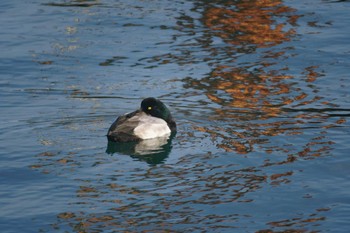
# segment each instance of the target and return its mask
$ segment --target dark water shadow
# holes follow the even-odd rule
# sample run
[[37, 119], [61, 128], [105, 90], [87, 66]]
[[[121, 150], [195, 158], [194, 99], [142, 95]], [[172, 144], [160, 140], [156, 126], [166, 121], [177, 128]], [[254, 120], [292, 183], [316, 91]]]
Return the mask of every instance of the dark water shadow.
[[137, 142], [120, 142], [108, 141], [107, 146], [106, 153], [112, 155], [117, 154], [121, 154], [128, 155], [133, 158], [138, 160], [146, 162], [151, 165], [154, 165], [163, 163], [169, 155], [171, 151], [172, 147], [172, 140], [175, 136], [175, 132], [169, 136], [145, 140]]
[[70, 0], [72, 1], [56, 2], [52, 2], [54, 1], [41, 4], [47, 6], [62, 7], [90, 7], [98, 5], [103, 5], [97, 1], [93, 0]]

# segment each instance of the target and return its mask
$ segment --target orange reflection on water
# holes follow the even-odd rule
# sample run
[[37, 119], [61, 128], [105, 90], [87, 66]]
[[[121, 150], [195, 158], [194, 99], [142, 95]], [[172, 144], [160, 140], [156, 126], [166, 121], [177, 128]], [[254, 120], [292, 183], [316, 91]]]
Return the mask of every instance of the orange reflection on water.
[[[293, 87], [292, 81], [289, 81], [297, 78], [290, 75], [278, 74], [283, 72], [278, 70], [265, 72], [263, 67], [252, 72], [247, 71], [244, 67], [236, 68], [231, 68], [222, 66], [217, 68], [206, 77], [200, 80], [187, 78], [188, 86], [194, 87], [203, 91], [210, 101], [222, 107], [213, 108], [214, 114], [210, 115], [210, 120], [224, 122], [221, 126], [214, 125], [194, 127], [197, 131], [208, 133], [216, 144], [217, 147], [223, 149], [228, 152], [233, 151], [242, 154], [246, 154], [254, 150], [258, 146], [270, 154], [272, 149], [268, 142], [275, 136], [282, 135], [286, 138], [304, 134], [305, 129], [314, 127], [312, 122], [325, 122], [327, 115], [312, 109], [306, 112], [288, 108], [285, 106], [294, 106], [298, 108], [318, 103], [321, 98], [312, 91], [305, 92], [301, 88]], [[305, 145], [292, 153], [301, 157], [315, 157], [328, 152], [332, 143], [324, 137], [319, 137], [316, 139], [309, 139], [313, 141], [305, 141]], [[317, 70], [318, 66], [313, 66], [305, 68], [298, 80], [306, 83], [313, 82], [323, 75]], [[283, 151], [287, 154], [292, 152], [282, 147], [274, 146], [273, 151]], [[341, 120], [335, 124], [341, 124]], [[287, 157], [287, 160], [283, 162], [290, 162]], [[329, 124], [333, 128], [334, 124]]]
[[[274, 99], [274, 103], [269, 100], [268, 96], [278, 96], [290, 92], [290, 86], [280, 81], [282, 80], [291, 78], [291, 76], [283, 75], [278, 75], [272, 76], [272, 74], [267, 74], [262, 70], [257, 74], [252, 74], [248, 72], [243, 68], [233, 68], [229, 70], [219, 67], [211, 74], [210, 79], [216, 81], [210, 83], [213, 90], [221, 90], [227, 93], [223, 99], [221, 94], [217, 94], [208, 92], [207, 95], [210, 100], [219, 104], [233, 107], [242, 108], [258, 109], [270, 115], [275, 115], [279, 112], [279, 108], [273, 108], [274, 105], [286, 104], [290, 100], [281, 98], [277, 104]], [[227, 102], [227, 98], [229, 95], [229, 102]]]
[[[214, 7], [208, 8], [204, 13], [203, 18], [204, 24], [212, 30], [217, 32], [217, 36], [221, 37], [227, 42], [234, 45], [253, 44], [259, 47], [267, 47], [276, 45], [289, 40], [291, 35], [295, 34], [295, 30], [291, 29], [284, 31], [286, 26], [286, 22], [276, 23], [275, 17], [285, 16], [288, 13], [294, 12], [295, 10], [287, 6], [282, 5], [282, 1], [266, 0], [264, 1], [243, 1], [228, 3], [224, 6], [220, 7]], [[288, 16], [288, 24], [294, 24], [299, 17], [295, 15]], [[229, 8], [234, 5], [234, 8]]]
[[[293, 56], [288, 50], [294, 47], [279, 48], [274, 46], [290, 41], [291, 37], [296, 34], [295, 27], [300, 16], [293, 8], [283, 5], [283, 1], [227, 1], [212, 5], [208, 5], [203, 12], [202, 23], [210, 29], [209, 35], [221, 37], [229, 48], [222, 51], [239, 51], [241, 47], [260, 48], [270, 47], [271, 51], [261, 51], [261, 56], [254, 62], [241, 64], [234, 62], [234, 56], [231, 60], [232, 65], [225, 65], [217, 64], [206, 78], [198, 79], [186, 79], [188, 87], [194, 88], [202, 91], [210, 101], [221, 106], [213, 109], [214, 113], [209, 119], [226, 123], [219, 126], [214, 125], [195, 127], [198, 131], [209, 133], [216, 146], [227, 151], [234, 151], [241, 154], [246, 154], [253, 150], [257, 145], [267, 152], [276, 151], [282, 151], [287, 154], [292, 153], [301, 157], [308, 156], [316, 156], [319, 152], [326, 153], [330, 148], [326, 146], [331, 142], [326, 140], [315, 143], [306, 140], [304, 147], [292, 152], [282, 146], [269, 145], [269, 141], [276, 136], [283, 134], [286, 138], [304, 134], [304, 129], [310, 127], [310, 120], [318, 122], [324, 122], [324, 114], [317, 112], [297, 112], [286, 113], [284, 107], [306, 107], [311, 104], [319, 103], [320, 97], [307, 83], [314, 82], [323, 75], [318, 66], [305, 67], [301, 72], [301, 77], [288, 74], [288, 66], [281, 67], [274, 69], [274, 65]], [[248, 50], [247, 55], [260, 52]], [[233, 55], [227, 52], [227, 58]], [[288, 157], [285, 162], [291, 162]]]

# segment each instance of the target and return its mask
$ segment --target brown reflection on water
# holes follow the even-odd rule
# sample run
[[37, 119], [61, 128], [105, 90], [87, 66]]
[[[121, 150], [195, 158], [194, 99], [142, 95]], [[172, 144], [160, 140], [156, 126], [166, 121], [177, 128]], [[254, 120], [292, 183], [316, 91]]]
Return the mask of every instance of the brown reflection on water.
[[[267, 233], [282, 232], [280, 231], [275, 231], [272, 229], [284, 228], [288, 228], [288, 230], [283, 232], [291, 232], [300, 233], [309, 232], [309, 231], [302, 228], [306, 228], [309, 224], [316, 226], [320, 224], [320, 222], [325, 221], [326, 217], [322, 216], [322, 212], [328, 211], [331, 209], [329, 208], [319, 208], [314, 211], [314, 213], [302, 215], [291, 219], [284, 219], [276, 221], [272, 221], [267, 223], [271, 228], [270, 229], [260, 230], [256, 232], [259, 233]], [[307, 198], [309, 197], [304, 197]]]
[[[281, 110], [278, 106], [289, 104], [294, 101], [287, 96], [291, 91], [290, 85], [284, 81], [293, 78], [291, 75], [282, 73], [289, 68], [277, 70], [270, 67], [280, 58], [284, 56], [286, 51], [279, 49], [264, 52], [261, 57], [251, 62], [247, 65], [242, 65], [234, 63], [227, 65], [215, 64], [213, 70], [207, 77], [197, 80], [188, 79], [187, 82], [188, 87], [194, 87], [204, 91], [207, 97], [212, 101], [224, 107], [231, 107], [243, 109], [253, 109], [264, 113], [264, 118], [278, 116]], [[218, 1], [217, 4], [209, 4], [203, 7], [204, 9], [202, 20], [203, 24], [210, 29], [210, 35], [213, 37], [217, 36], [223, 39], [228, 49], [224, 51], [234, 50], [242, 52], [240, 48], [245, 46], [258, 48], [271, 47], [288, 41], [295, 33], [294, 27], [299, 17], [293, 8], [283, 5], [282, 1]], [[216, 113], [221, 116], [227, 114], [227, 109], [216, 109]], [[251, 50], [246, 50], [247, 55], [254, 52]], [[294, 99], [303, 98], [303, 95], [295, 97]], [[231, 56], [228, 52], [226, 56]], [[254, 71], [250, 71], [253, 67]]]
[[[322, 122], [328, 117], [324, 114], [316, 111], [312, 112], [289, 112], [284, 106], [300, 107], [319, 102], [322, 98], [312, 92], [308, 93], [302, 91], [298, 88], [293, 87], [291, 80], [295, 79], [292, 75], [280, 74], [279, 70], [265, 71], [264, 66], [251, 72], [247, 71], [246, 67], [233, 68], [223, 67], [218, 67], [206, 77], [199, 80], [197, 79], [185, 78], [186, 83], [185, 87], [190, 87], [200, 90], [205, 93], [209, 100], [217, 104], [222, 107], [212, 109], [214, 112], [208, 119], [215, 122], [221, 121], [226, 123], [221, 126], [211, 125], [209, 127], [199, 126], [195, 126], [196, 130], [209, 133], [218, 146], [226, 151], [235, 151], [239, 153], [246, 154], [253, 150], [254, 145], [258, 144], [262, 145], [267, 143], [272, 136], [283, 135], [291, 136], [302, 135], [305, 128], [313, 126], [304, 126], [311, 120]], [[302, 79], [307, 83], [311, 83], [323, 75], [317, 71], [317, 67], [306, 67], [302, 75]], [[305, 145], [307, 148], [297, 154], [302, 155], [307, 155], [306, 151], [313, 151], [308, 147], [315, 144], [310, 142]], [[265, 147], [265, 151], [270, 153], [274, 150], [284, 151], [286, 153], [290, 151], [280, 148]], [[332, 144], [332, 142], [327, 141], [318, 144]], [[310, 153], [315, 155], [318, 153]]]
[[[215, 35], [221, 37], [228, 43], [239, 46], [248, 44], [251, 45], [255, 45], [258, 47], [267, 47], [279, 44], [289, 40], [291, 35], [295, 34], [294, 29], [285, 29], [286, 25], [286, 22], [277, 23], [275, 17], [284, 16], [288, 13], [292, 13], [296, 10], [282, 4], [282, 1], [276, 1], [273, 0], [269, 1], [225, 1], [225, 4], [207, 8], [203, 15], [203, 21], [205, 25], [213, 31]], [[299, 16], [295, 15], [290, 15], [288, 18], [288, 23], [295, 24], [295, 23]]]
[[[75, 192], [79, 202], [74, 205], [83, 207], [81, 211], [68, 211], [58, 214], [57, 222], [52, 226], [57, 230], [64, 230], [67, 224], [75, 232], [96, 232], [112, 230], [122, 232], [186, 232], [190, 229], [202, 231], [204, 226], [207, 231], [214, 230], [236, 229], [241, 227], [241, 221], [255, 222], [261, 220], [252, 213], [246, 214], [235, 208], [249, 203], [253, 205], [256, 200], [250, 198], [250, 194], [258, 193], [269, 181], [272, 187], [290, 183], [289, 177], [293, 175], [294, 171], [289, 171], [279, 174], [273, 174], [269, 176], [259, 167], [241, 167], [237, 164], [214, 165], [218, 157], [210, 154], [200, 156], [196, 155], [185, 157], [175, 165], [152, 167], [146, 170], [139, 169], [123, 173], [123, 168], [116, 168], [114, 175], [100, 177], [96, 180], [88, 180]], [[304, 232], [299, 230], [326, 219], [322, 213], [331, 209], [321, 204], [314, 213], [300, 213], [288, 220], [284, 215], [277, 219], [270, 219], [266, 224], [267, 229], [258, 232], [272, 232], [276, 229], [281, 229], [287, 232]], [[225, 208], [221, 215], [216, 209]], [[304, 198], [314, 198], [309, 194], [305, 194]], [[291, 194], [285, 193], [286, 197]], [[188, 164], [187, 168], [184, 164]]]
[[[194, 126], [196, 130], [209, 134], [216, 145], [226, 151], [234, 151], [241, 154], [246, 154], [256, 149], [263, 150], [268, 153], [281, 152], [288, 155], [284, 163], [294, 161], [294, 156], [307, 157], [312, 157], [327, 153], [333, 143], [325, 137], [325, 141], [319, 139], [314, 143], [315, 139], [311, 137], [305, 139], [305, 145], [298, 149], [283, 145], [275, 146], [273, 137], [283, 136], [287, 139], [294, 137], [303, 137], [305, 130], [322, 127], [326, 124], [327, 115], [317, 110], [304, 112], [294, 109], [316, 105], [328, 105], [328, 102], [321, 102], [322, 98], [312, 83], [323, 76], [319, 66], [307, 66], [301, 70], [298, 76], [289, 75], [288, 59], [294, 56], [292, 47], [287, 44], [296, 34], [297, 21], [301, 16], [292, 8], [284, 5], [282, 1], [220, 1], [215, 4], [205, 4], [201, 20], [206, 27], [211, 29], [205, 33], [209, 37], [220, 37], [226, 45], [219, 48], [214, 47], [210, 50], [215, 57], [215, 50], [220, 50], [220, 56], [231, 63], [211, 63], [212, 71], [201, 79], [188, 77], [184, 79], [185, 87], [198, 90], [205, 94], [209, 101], [220, 106], [212, 109], [213, 113], [208, 118], [214, 123], [206, 126]], [[244, 56], [250, 56], [254, 53], [254, 59], [244, 63]], [[239, 59], [235, 57], [235, 52], [241, 52]], [[319, 130], [316, 134], [320, 136], [325, 131]], [[202, 42], [208, 44], [207, 40]], [[288, 45], [282, 47], [284, 43]]]
[[[203, 224], [208, 229], [232, 228], [238, 218], [249, 217], [236, 213], [219, 215], [212, 212], [211, 207], [223, 205], [227, 208], [235, 203], [249, 203], [254, 200], [246, 198], [246, 194], [258, 191], [268, 178], [258, 168], [252, 167], [240, 168], [238, 164], [216, 165], [204, 162], [216, 160], [210, 153], [202, 157], [194, 156], [186, 157], [176, 165], [168, 166], [153, 167], [146, 170], [138, 169], [125, 174], [121, 173], [122, 168], [116, 168], [115, 176], [101, 178], [97, 183], [88, 181], [76, 191], [76, 195], [79, 199], [78, 205], [91, 207], [89, 211], [63, 212], [58, 215], [58, 221], [54, 226], [60, 230], [66, 223], [76, 232], [92, 232], [102, 230], [106, 231], [113, 229], [122, 232], [136, 231], [141, 232], [187, 232], [189, 228], [203, 231]], [[100, 206], [108, 206], [108, 210], [99, 211]], [[186, 163], [190, 166], [184, 167]]]
[[[207, 97], [212, 101], [222, 106], [246, 109], [255, 109], [264, 113], [269, 117], [276, 116], [279, 114], [280, 110], [277, 106], [285, 105], [294, 101], [283, 95], [290, 93], [290, 86], [282, 81], [293, 77], [286, 75], [281, 75], [273, 74], [273, 72], [266, 73], [262, 68], [255, 70], [254, 74], [247, 71], [246, 67], [229, 68], [225, 67], [218, 67], [208, 75], [209, 76], [199, 80], [193, 79], [186, 79], [187, 83], [186, 87], [194, 87], [204, 91]], [[228, 113], [223, 109], [216, 109], [216, 114], [221, 115]], [[282, 97], [284, 98], [270, 98], [274, 96]]]
[[[301, 157], [313, 157], [325, 154], [331, 149], [332, 141], [325, 136], [327, 128], [334, 127], [343, 123], [343, 120], [338, 120], [334, 122], [329, 122], [329, 115], [315, 109], [303, 112], [295, 109], [314, 104], [327, 105], [327, 102], [319, 102], [323, 98], [312, 92], [304, 92], [300, 89], [294, 87], [289, 80], [295, 79], [291, 75], [279, 75], [277, 71], [269, 72], [265, 72], [263, 68], [258, 69], [253, 73], [247, 72], [244, 67], [227, 69], [226, 67], [219, 67], [208, 76], [200, 80], [188, 78], [184, 80], [187, 82], [186, 87], [194, 88], [203, 91], [210, 101], [219, 105], [220, 107], [212, 109], [214, 113], [209, 116], [209, 120], [213, 122], [223, 122], [220, 124], [213, 124], [206, 126], [194, 126], [196, 130], [210, 134], [213, 140], [218, 146], [226, 151], [235, 151], [242, 154], [252, 152], [257, 144], [268, 153], [276, 152], [293, 153]], [[296, 151], [291, 151], [284, 147], [268, 145], [274, 142], [272, 137], [281, 135], [287, 138], [298, 137], [303, 137], [306, 130], [320, 128], [315, 134], [315, 137], [311, 137], [306, 139], [303, 149]], [[316, 71], [317, 67], [307, 67], [303, 73], [302, 79], [307, 83], [311, 83], [323, 75]], [[292, 162], [289, 156], [286, 161]], [[288, 108], [285, 106], [294, 106]]]

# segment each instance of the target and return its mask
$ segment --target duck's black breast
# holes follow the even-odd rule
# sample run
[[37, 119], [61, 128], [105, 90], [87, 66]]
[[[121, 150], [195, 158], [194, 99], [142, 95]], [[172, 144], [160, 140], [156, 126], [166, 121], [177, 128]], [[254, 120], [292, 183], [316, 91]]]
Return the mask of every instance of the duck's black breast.
[[176, 132], [177, 131], [177, 127], [176, 123], [172, 117], [170, 117], [170, 118], [167, 122], [168, 126], [172, 132]]

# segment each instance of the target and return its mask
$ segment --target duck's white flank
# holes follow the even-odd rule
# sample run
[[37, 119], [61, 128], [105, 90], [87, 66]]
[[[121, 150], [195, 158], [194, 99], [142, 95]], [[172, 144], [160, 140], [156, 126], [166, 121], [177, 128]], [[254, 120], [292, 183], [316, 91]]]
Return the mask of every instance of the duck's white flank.
[[[142, 139], [149, 139], [158, 137], [162, 137], [170, 135], [171, 131], [167, 124], [163, 119], [147, 115], [148, 114], [141, 114], [141, 116], [135, 116], [130, 119], [131, 120], [135, 120], [139, 121], [139, 123], [136, 128], [135, 126], [134, 133], [137, 137], [138, 137]], [[136, 118], [137, 119], [132, 119], [132, 118]]]

